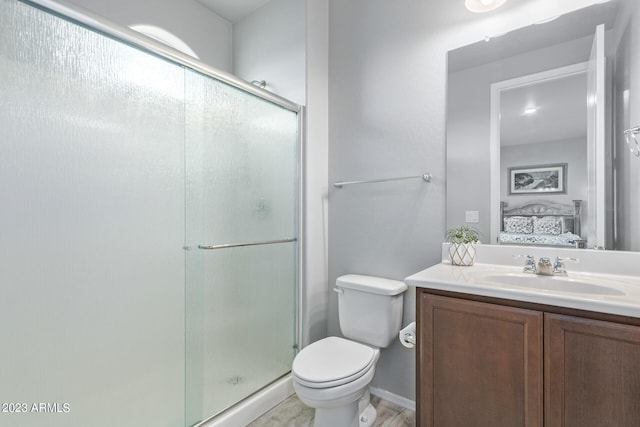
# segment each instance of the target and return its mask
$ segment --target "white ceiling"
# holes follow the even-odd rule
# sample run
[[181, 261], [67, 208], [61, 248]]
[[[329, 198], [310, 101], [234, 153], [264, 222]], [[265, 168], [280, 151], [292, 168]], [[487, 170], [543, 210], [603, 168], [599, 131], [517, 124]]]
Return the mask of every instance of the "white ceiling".
[[[217, 14], [234, 23], [241, 20], [269, 2], [271, 0], [196, 0]], [[442, 20], [452, 24], [456, 24], [476, 19], [480, 19], [483, 15], [470, 12], [464, 7], [464, 0], [435, 0], [430, 6], [431, 13], [439, 16]], [[508, 1], [500, 10], [506, 10], [514, 5], [518, 1]], [[517, 0], [521, 2], [536, 0]]]
[[269, 0], [196, 0], [220, 16], [233, 23], [235, 23], [241, 20], [269, 2]]
[[[555, 141], [578, 138], [586, 138], [587, 122], [587, 78], [586, 73], [580, 74], [548, 81], [505, 91], [501, 95], [501, 120], [500, 141], [503, 146]], [[536, 107], [539, 111], [530, 115], [525, 115], [524, 110], [528, 107]]]
[[618, 3], [614, 2], [598, 4], [562, 16], [555, 20], [542, 25], [531, 25], [491, 39], [487, 42], [483, 41], [451, 51], [448, 55], [448, 69], [450, 73], [496, 61], [518, 54], [550, 46], [559, 42], [572, 40], [593, 35], [593, 30], [597, 24], [604, 22], [607, 30], [613, 27], [618, 10]]

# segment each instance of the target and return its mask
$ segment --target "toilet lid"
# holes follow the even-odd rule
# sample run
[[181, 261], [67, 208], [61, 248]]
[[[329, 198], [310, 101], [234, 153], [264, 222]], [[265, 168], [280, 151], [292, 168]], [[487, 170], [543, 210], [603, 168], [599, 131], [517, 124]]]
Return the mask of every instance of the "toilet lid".
[[365, 374], [370, 368], [374, 366], [379, 354], [378, 350], [362, 344], [338, 337], [328, 337], [306, 347], [295, 357], [292, 368], [292, 372], [298, 382], [308, 387], [315, 388], [322, 388], [333, 387], [353, 381]]

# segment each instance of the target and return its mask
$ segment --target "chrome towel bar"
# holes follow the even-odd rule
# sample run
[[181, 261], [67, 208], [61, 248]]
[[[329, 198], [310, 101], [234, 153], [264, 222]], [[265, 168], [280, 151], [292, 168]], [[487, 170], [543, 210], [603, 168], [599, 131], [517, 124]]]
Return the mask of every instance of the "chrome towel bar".
[[241, 247], [254, 246], [274, 244], [283, 243], [296, 242], [298, 238], [287, 238], [289, 239], [284, 239], [264, 241], [253, 242], [243, 243], [236, 243], [213, 245], [198, 245], [198, 249], [209, 250], [223, 249], [228, 248]]
[[391, 178], [370, 180], [356, 181], [349, 181], [339, 182], [333, 183], [334, 187], [341, 188], [344, 186], [349, 185], [362, 184], [375, 183], [395, 181], [413, 179], [418, 179], [418, 178], [423, 180], [427, 183], [431, 182], [432, 178], [432, 173], [424, 173], [426, 174], [416, 176], [412, 176]]

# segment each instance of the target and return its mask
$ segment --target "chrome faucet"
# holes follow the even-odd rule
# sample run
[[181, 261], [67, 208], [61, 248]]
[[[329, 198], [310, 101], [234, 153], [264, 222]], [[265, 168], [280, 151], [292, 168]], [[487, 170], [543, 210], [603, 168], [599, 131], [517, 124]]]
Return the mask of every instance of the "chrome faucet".
[[564, 262], [568, 261], [573, 262], [580, 262], [580, 260], [576, 258], [568, 258], [556, 257], [555, 261], [552, 265], [550, 258], [545, 257], [541, 257], [537, 263], [536, 262], [534, 256], [530, 255], [516, 255], [515, 258], [526, 258], [525, 264], [523, 268], [523, 273], [530, 273], [540, 275], [546, 275], [551, 276], [555, 275], [566, 276], [567, 272]]

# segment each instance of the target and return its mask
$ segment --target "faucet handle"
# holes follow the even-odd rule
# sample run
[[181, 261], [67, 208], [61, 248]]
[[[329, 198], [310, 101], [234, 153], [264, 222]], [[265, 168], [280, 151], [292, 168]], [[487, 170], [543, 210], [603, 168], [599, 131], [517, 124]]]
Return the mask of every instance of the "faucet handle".
[[579, 263], [582, 261], [578, 258], [566, 257], [556, 257], [555, 262], [555, 264], [562, 264], [566, 261], [575, 263]]
[[517, 259], [526, 258], [525, 264], [523, 270], [523, 272], [536, 273], [537, 271], [536, 263], [535, 259], [533, 255], [514, 254], [513, 257]]
[[567, 274], [566, 267], [564, 263], [566, 261], [570, 262], [579, 263], [580, 259], [576, 258], [566, 257], [556, 257], [553, 268], [553, 273], [559, 275], [565, 275]]

